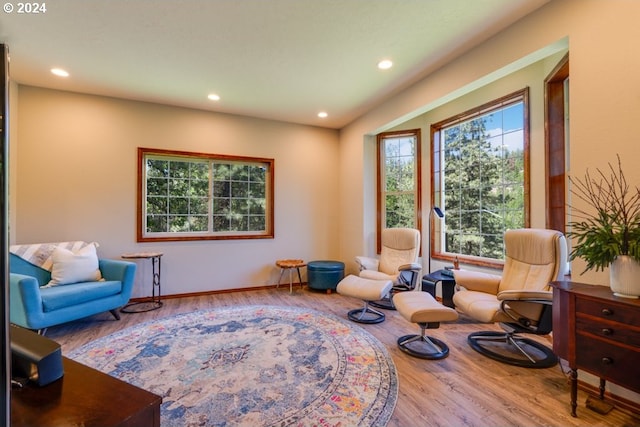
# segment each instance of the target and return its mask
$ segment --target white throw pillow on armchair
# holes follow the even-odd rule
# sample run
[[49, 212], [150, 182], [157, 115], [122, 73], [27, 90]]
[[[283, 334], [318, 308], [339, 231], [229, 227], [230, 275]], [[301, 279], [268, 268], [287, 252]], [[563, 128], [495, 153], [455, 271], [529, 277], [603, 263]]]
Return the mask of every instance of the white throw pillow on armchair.
[[75, 252], [59, 247], [55, 248], [52, 254], [52, 259], [53, 263], [51, 273], [51, 280], [46, 286], [52, 286], [91, 281], [98, 281], [102, 279], [98, 264], [98, 260], [95, 243], [90, 244]]

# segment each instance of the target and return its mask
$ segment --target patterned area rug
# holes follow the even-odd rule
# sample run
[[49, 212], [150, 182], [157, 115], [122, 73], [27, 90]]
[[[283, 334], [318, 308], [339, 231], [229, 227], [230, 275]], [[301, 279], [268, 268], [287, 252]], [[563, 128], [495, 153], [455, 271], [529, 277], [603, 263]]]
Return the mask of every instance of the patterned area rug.
[[397, 401], [398, 383], [395, 365], [381, 342], [360, 327], [334, 316], [302, 308], [262, 306], [245, 306], [201, 311], [167, 318], [135, 326], [92, 342], [72, 352], [68, 357], [125, 381], [162, 396], [161, 423], [163, 427], [177, 426], [386, 426]]

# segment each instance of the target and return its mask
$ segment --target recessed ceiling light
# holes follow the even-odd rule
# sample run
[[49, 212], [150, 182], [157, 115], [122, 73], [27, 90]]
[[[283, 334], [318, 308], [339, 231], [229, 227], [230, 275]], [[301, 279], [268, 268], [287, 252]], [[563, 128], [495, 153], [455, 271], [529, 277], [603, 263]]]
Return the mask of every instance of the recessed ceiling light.
[[70, 74], [66, 71], [62, 69], [58, 68], [53, 68], [52, 70], [51, 68], [51, 73], [57, 76], [62, 77], [68, 77], [69, 75]]
[[218, 101], [220, 100], [220, 96], [216, 94], [209, 94], [208, 97], [208, 99], [214, 101]]
[[324, 118], [328, 117], [328, 113], [323, 111], [318, 113], [318, 117], [323, 118]]
[[385, 70], [390, 68], [393, 66], [393, 62], [390, 60], [383, 60], [378, 63], [378, 68], [381, 69]]

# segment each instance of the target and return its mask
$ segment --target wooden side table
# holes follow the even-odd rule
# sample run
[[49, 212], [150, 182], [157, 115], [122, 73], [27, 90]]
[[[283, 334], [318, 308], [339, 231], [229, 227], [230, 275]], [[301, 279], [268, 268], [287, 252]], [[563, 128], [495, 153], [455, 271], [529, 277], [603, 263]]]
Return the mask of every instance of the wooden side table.
[[571, 382], [570, 397], [571, 416], [576, 417], [578, 380], [578, 370], [582, 370], [600, 378], [599, 397], [601, 407], [606, 408], [608, 402], [604, 402], [606, 381], [616, 384], [640, 394], [640, 309], [640, 300], [623, 298], [614, 295], [609, 287], [562, 281], [551, 282], [553, 289], [553, 349], [557, 356], [568, 361]]
[[137, 313], [146, 312], [158, 309], [164, 304], [161, 300], [161, 258], [164, 254], [161, 252], [139, 252], [137, 253], [128, 253], [121, 255], [121, 258], [126, 259], [150, 259], [152, 263], [152, 297], [139, 301], [135, 301], [128, 304], [119, 311], [125, 313]]
[[303, 260], [299, 259], [284, 259], [276, 261], [276, 265], [281, 268], [279, 279], [276, 288], [279, 287], [284, 271], [287, 270], [289, 271], [290, 294], [293, 290], [292, 271], [295, 268], [297, 271], [301, 288], [303, 285], [300, 272], [300, 268], [306, 265]]

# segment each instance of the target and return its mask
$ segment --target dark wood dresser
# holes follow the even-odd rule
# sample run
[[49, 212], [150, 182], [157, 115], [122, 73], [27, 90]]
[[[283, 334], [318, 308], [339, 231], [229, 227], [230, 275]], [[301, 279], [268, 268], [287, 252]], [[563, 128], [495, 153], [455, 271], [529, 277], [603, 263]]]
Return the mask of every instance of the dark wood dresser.
[[640, 392], [640, 300], [614, 296], [609, 287], [561, 281], [553, 283], [553, 349], [558, 356], [567, 361], [571, 370], [571, 414], [576, 417], [578, 368], [600, 378], [600, 398], [604, 396], [605, 381], [609, 381], [635, 392]]
[[29, 384], [21, 389], [13, 389], [11, 393], [11, 427], [24, 426], [36, 426], [40, 427], [53, 426], [81, 426], [86, 427], [95, 426], [106, 427], [110, 426], [129, 427], [159, 427], [161, 397], [117, 379], [67, 358], [63, 358], [64, 377], [42, 388]]

